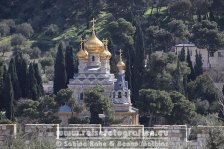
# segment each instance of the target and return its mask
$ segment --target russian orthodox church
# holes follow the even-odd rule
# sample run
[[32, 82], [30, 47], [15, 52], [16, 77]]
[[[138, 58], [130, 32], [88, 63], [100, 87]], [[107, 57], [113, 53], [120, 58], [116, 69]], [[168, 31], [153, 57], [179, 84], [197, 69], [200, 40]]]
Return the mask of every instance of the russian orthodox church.
[[[122, 59], [122, 53], [120, 49], [120, 55], [119, 60], [117, 64], [118, 73], [116, 79], [114, 75], [110, 73], [110, 62], [111, 54], [108, 49], [108, 40], [104, 40], [100, 41], [97, 37], [95, 31], [95, 20], [90, 21], [93, 23], [92, 28], [92, 33], [88, 40], [81, 40], [81, 44], [80, 49], [76, 56], [77, 56], [79, 62], [78, 69], [78, 73], [74, 75], [74, 76], [69, 82], [68, 87], [73, 91], [73, 95], [76, 100], [78, 100], [78, 103], [83, 104], [84, 102], [84, 91], [89, 88], [99, 85], [104, 88], [104, 93], [107, 98], [112, 101], [115, 111], [115, 117], [120, 118], [124, 118], [123, 124], [133, 125], [137, 125], [139, 121], [138, 116], [138, 109], [134, 108], [132, 105], [130, 97], [130, 91], [128, 88], [128, 83], [125, 79], [125, 64]], [[63, 115], [63, 110], [68, 113], [69, 112], [68, 107], [61, 107], [62, 111], [58, 111]], [[90, 115], [89, 111], [82, 112], [82, 116], [86, 116]]]

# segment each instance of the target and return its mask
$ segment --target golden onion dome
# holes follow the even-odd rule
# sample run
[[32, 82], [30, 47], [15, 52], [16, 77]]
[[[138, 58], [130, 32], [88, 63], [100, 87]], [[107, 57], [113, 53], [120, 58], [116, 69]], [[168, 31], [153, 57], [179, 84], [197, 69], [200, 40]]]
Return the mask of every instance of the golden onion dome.
[[104, 60], [109, 58], [109, 54], [108, 53], [104, 48], [103, 52], [100, 53], [100, 58]]
[[99, 53], [103, 51], [104, 50], [103, 47], [104, 49], [104, 44], [96, 37], [94, 29], [92, 32], [92, 36], [85, 42], [84, 47], [88, 52], [93, 53]]
[[117, 64], [118, 69], [124, 69], [125, 67], [125, 63], [123, 61], [119, 61]]
[[109, 60], [112, 56], [112, 55], [107, 48], [106, 46], [106, 50], [108, 54], [108, 55]]
[[108, 40], [106, 39], [104, 39], [102, 40], [105, 46], [105, 47], [103, 51], [103, 53], [102, 51], [100, 57], [101, 55], [101, 59], [110, 59], [112, 55], [111, 54], [108, 50], [107, 46], [108, 44]]
[[88, 59], [88, 52], [86, 50], [80, 49], [80, 50], [77, 54], [78, 59], [82, 60], [87, 59]]
[[84, 48], [83, 50], [82, 45], [84, 41], [84, 40], [81, 39], [80, 47], [81, 45], [81, 47], [78, 53], [77, 54], [78, 59], [80, 60], [84, 60], [88, 59], [88, 53]]
[[126, 66], [122, 59], [122, 52], [120, 48], [120, 59], [118, 63], [117, 62], [117, 67], [119, 70], [123, 70], [125, 67]]
[[96, 37], [95, 30], [95, 24], [96, 20], [93, 18], [92, 22], [91, 20], [92, 24], [92, 33], [91, 37], [86, 41], [88, 42], [85, 42], [84, 47], [88, 52], [93, 53], [98, 53], [103, 52], [104, 44]]

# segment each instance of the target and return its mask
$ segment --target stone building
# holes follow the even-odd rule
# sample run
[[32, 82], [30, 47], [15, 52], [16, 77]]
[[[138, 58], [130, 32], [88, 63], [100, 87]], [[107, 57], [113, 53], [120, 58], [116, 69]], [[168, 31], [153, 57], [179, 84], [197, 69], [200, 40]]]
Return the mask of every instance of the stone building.
[[220, 70], [223, 71], [224, 69], [224, 50], [222, 49], [220, 49], [213, 53], [209, 53], [208, 55], [208, 50], [206, 49], [201, 49], [195, 46], [197, 45], [194, 44], [177, 44], [179, 45], [175, 45], [175, 53], [176, 51], [179, 55], [183, 47], [185, 49], [185, 53], [187, 56], [187, 52], [189, 49], [189, 51], [193, 65], [195, 64], [195, 61], [196, 51], [201, 54], [202, 58], [203, 66], [202, 66], [204, 70], [210, 70], [208, 69], [212, 68], [216, 70]]
[[[86, 89], [94, 87], [98, 85], [102, 86], [104, 89], [104, 93], [107, 98], [112, 101], [115, 111], [115, 117], [124, 118], [126, 119], [122, 122], [125, 124], [134, 125], [138, 124], [138, 109], [134, 108], [132, 105], [130, 97], [130, 91], [128, 88], [128, 83], [125, 79], [125, 65], [122, 59], [122, 54], [120, 50], [120, 56], [118, 64], [117, 62], [118, 74], [115, 79], [115, 75], [110, 73], [110, 59], [112, 55], [109, 51], [107, 46], [108, 42], [107, 40], [100, 41], [97, 37], [95, 31], [95, 25], [94, 27], [95, 20], [93, 19], [92, 33], [88, 40], [81, 40], [81, 48], [77, 54], [78, 62], [79, 60], [78, 72], [69, 82], [68, 86], [73, 92], [73, 97], [77, 100], [79, 104], [84, 104], [84, 92]], [[89, 111], [85, 111], [80, 115], [85, 116], [90, 116]]]
[[202, 58], [203, 66], [202, 66], [204, 70], [207, 70], [209, 68], [208, 57], [208, 53], [207, 49], [201, 49], [196, 47], [195, 44], [177, 44], [179, 45], [175, 45], [175, 52], [177, 52], [177, 54], [181, 54], [180, 53], [183, 47], [185, 51], [185, 55], [187, 56], [187, 52], [189, 49], [189, 52], [193, 66], [195, 63], [196, 59], [195, 55], [196, 57], [196, 51], [201, 54]]

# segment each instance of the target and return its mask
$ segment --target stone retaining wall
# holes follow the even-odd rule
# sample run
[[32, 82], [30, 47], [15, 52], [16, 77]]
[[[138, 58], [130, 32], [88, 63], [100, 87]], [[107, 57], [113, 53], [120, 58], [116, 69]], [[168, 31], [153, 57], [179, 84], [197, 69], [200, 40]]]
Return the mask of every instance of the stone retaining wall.
[[0, 124], [0, 144], [1, 144], [5, 141], [12, 138], [12, 137], [16, 136], [16, 124]]
[[59, 138], [59, 124], [26, 124], [25, 127], [25, 132], [28, 138], [35, 137], [35, 136], [38, 137], [42, 137], [55, 138]]
[[[101, 125], [95, 125], [77, 124], [73, 124], [65, 128], [72, 131], [78, 131], [80, 134], [83, 130], [84, 132], [91, 131], [98, 131], [100, 132], [117, 130], [115, 131], [131, 131], [131, 130], [139, 132], [140, 134], [144, 134], [147, 131], [152, 131], [156, 134], [155, 137], [167, 138], [168, 145], [168, 149], [202, 149], [206, 148], [205, 144], [206, 140], [209, 135], [211, 130], [214, 131], [219, 132], [220, 130], [224, 130], [224, 126], [217, 127], [213, 126], [199, 126], [195, 128], [190, 128], [185, 125], [157, 125], [153, 127], [149, 128], [144, 128], [144, 126], [142, 125], [131, 126], [125, 125], [113, 125], [109, 128], [105, 127], [101, 127]], [[28, 124], [26, 125], [25, 126], [25, 132], [28, 139], [32, 137], [46, 137], [55, 139], [59, 139], [60, 133], [62, 131], [63, 127], [59, 127], [59, 124]], [[0, 125], [0, 144], [9, 139], [15, 136], [16, 136], [16, 124], [2, 124], [4, 125]], [[195, 138], [189, 141], [190, 131], [194, 129], [196, 129]], [[165, 133], [160, 133], [163, 132]]]

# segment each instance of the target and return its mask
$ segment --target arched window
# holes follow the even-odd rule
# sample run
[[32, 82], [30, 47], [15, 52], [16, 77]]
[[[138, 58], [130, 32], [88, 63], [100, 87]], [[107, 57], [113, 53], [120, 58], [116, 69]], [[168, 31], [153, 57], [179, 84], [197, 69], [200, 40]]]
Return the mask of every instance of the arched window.
[[121, 92], [118, 92], [118, 98], [121, 98], [122, 96]]
[[119, 82], [119, 86], [122, 87], [122, 82]]
[[83, 100], [83, 93], [80, 93], [80, 100]]
[[95, 60], [95, 56], [92, 56], [92, 60], [94, 63]]
[[125, 92], [125, 96], [127, 99], [128, 95], [128, 94], [129, 93]]

